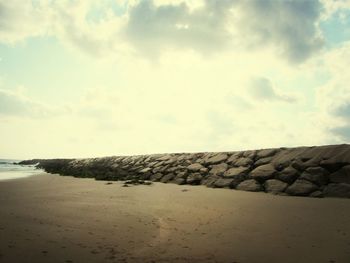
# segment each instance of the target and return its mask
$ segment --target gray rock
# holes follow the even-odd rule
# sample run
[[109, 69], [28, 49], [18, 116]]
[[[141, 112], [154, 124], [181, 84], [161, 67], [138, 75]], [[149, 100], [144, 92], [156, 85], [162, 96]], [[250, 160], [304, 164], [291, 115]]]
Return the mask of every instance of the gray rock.
[[205, 163], [204, 159], [200, 158], [199, 158], [194, 162], [197, 163], [204, 164]]
[[205, 174], [209, 173], [208, 172], [208, 168], [204, 167], [200, 169], [199, 172], [204, 175]]
[[159, 161], [166, 161], [172, 158], [173, 156], [170, 154], [167, 154], [163, 155], [156, 159]]
[[169, 167], [169, 169], [168, 167], [166, 171], [169, 173], [174, 173], [177, 169], [177, 167]]
[[151, 162], [146, 165], [149, 167], [154, 167], [155, 164], [156, 166], [157, 162]]
[[177, 178], [173, 179], [174, 180], [170, 182], [180, 185], [182, 185], [186, 183], [186, 179], [182, 178]]
[[260, 158], [264, 158], [273, 156], [277, 151], [277, 149], [264, 149], [259, 151], [258, 151], [256, 156], [260, 159]]
[[175, 172], [177, 173], [178, 172], [183, 172], [187, 170], [187, 168], [186, 170], [187, 166], [179, 165], [178, 165], [174, 168], [176, 168]]
[[317, 166], [315, 167], [309, 167], [304, 171], [310, 174], [317, 175], [315, 174], [320, 175], [325, 175], [325, 176], [329, 174], [329, 172], [325, 169], [321, 167]]
[[244, 151], [243, 153], [243, 157], [250, 158], [250, 159], [254, 159], [256, 155], [256, 150], [247, 150], [249, 151]]
[[291, 194], [289, 195], [304, 196], [309, 195], [310, 193], [315, 191], [318, 190], [318, 186], [306, 180], [298, 179], [295, 182], [286, 189], [286, 193]]
[[139, 171], [139, 173], [146, 173], [151, 171], [152, 169], [149, 167], [147, 167]]
[[276, 178], [282, 181], [289, 183], [289, 184], [295, 181], [299, 174], [299, 171], [294, 168], [291, 165], [280, 172], [276, 175]]
[[206, 185], [208, 187], [215, 187], [215, 184], [216, 180], [220, 179], [220, 177], [214, 176], [208, 176], [204, 178], [201, 182], [202, 185]]
[[197, 172], [201, 170], [201, 169], [205, 167], [198, 163], [194, 163], [192, 164], [191, 164], [188, 166], [187, 167], [188, 170], [192, 172]]
[[162, 166], [157, 166], [159, 167], [155, 167], [152, 171], [152, 173], [157, 174], [155, 173], [159, 173], [162, 169]]
[[165, 175], [160, 179], [160, 182], [165, 183], [166, 183], [172, 180], [175, 176], [175, 174], [171, 173], [169, 173]]
[[250, 176], [252, 178], [257, 180], [262, 181], [272, 178], [275, 174], [276, 172], [275, 167], [271, 164], [267, 164], [256, 167], [254, 170], [251, 171]]
[[224, 172], [223, 176], [227, 178], [230, 178], [238, 176], [242, 176], [247, 174], [249, 170], [249, 168], [245, 167], [234, 167], [229, 169], [225, 172]]
[[208, 164], [215, 164], [220, 163], [224, 161], [228, 158], [228, 155], [224, 153], [219, 153], [215, 155], [210, 158], [205, 162]]
[[321, 161], [322, 161], [322, 158], [320, 156], [316, 156], [304, 162], [304, 165], [306, 165], [306, 167], [317, 167], [319, 166]]
[[272, 159], [272, 157], [264, 157], [266, 158], [262, 158], [258, 160], [253, 164], [256, 166], [258, 166], [270, 163]]
[[246, 180], [237, 185], [236, 189], [238, 190], [249, 191], [255, 192], [260, 191], [262, 191], [262, 186], [257, 181], [253, 179], [248, 179], [250, 180]]
[[307, 180], [316, 184], [320, 186], [325, 185], [328, 181], [327, 177], [328, 173], [328, 171], [321, 167], [309, 167], [303, 172], [299, 178], [300, 179], [302, 179]]
[[159, 181], [163, 176], [163, 174], [161, 173], [158, 173], [151, 175], [150, 180], [153, 181]]
[[323, 193], [322, 192], [317, 190], [318, 191], [313, 192], [308, 196], [316, 198], [320, 198], [324, 197]]
[[350, 198], [350, 184], [344, 183], [330, 183], [324, 188], [323, 192], [324, 196], [331, 197], [341, 197]]
[[165, 161], [164, 160], [164, 164], [173, 164], [177, 162], [177, 158], [175, 157], [173, 157], [169, 159]]
[[301, 159], [297, 158], [291, 162], [291, 166], [296, 169], [296, 170], [301, 171], [305, 170], [307, 167], [307, 166]]
[[242, 157], [238, 159], [236, 160], [238, 161], [234, 162], [235, 167], [236, 166], [241, 166], [246, 167], [252, 165], [253, 163], [252, 159], [246, 157]]
[[209, 174], [218, 176], [219, 175], [223, 175], [226, 170], [227, 170], [228, 166], [226, 163], [219, 163], [221, 164], [213, 165], [210, 171], [209, 170]]
[[186, 180], [187, 183], [189, 184], [196, 185], [200, 184], [200, 183], [203, 178], [203, 176], [199, 173], [191, 173], [193, 174], [189, 174]]
[[344, 160], [335, 158], [331, 158], [331, 159], [326, 160], [322, 160], [320, 163], [320, 167], [321, 166], [332, 172], [334, 172], [338, 170], [344, 166], [349, 164], [350, 162], [350, 157], [349, 160]]
[[166, 172], [169, 167], [168, 165], [163, 165], [165, 166], [159, 167], [159, 169], [160, 167], [159, 172], [164, 172], [162, 173]]
[[267, 180], [264, 184], [264, 187], [267, 193], [268, 192], [277, 193], [284, 192], [284, 191], [288, 186], [288, 184], [279, 180], [275, 179], [269, 179], [271, 180]]
[[232, 163], [236, 162], [239, 157], [241, 157], [241, 152], [237, 152], [239, 153], [235, 153], [230, 156], [226, 162], [227, 163], [231, 164]]
[[214, 183], [214, 187], [219, 188], [230, 188], [232, 187], [233, 179], [230, 179], [221, 178], [217, 179]]
[[160, 167], [158, 166], [163, 166], [164, 165], [164, 161], [159, 161], [161, 162], [157, 162], [154, 166], [153, 164], [153, 168]]
[[333, 173], [329, 176], [330, 181], [334, 183], [345, 183], [350, 184], [350, 165], [348, 165], [341, 168], [337, 171]]

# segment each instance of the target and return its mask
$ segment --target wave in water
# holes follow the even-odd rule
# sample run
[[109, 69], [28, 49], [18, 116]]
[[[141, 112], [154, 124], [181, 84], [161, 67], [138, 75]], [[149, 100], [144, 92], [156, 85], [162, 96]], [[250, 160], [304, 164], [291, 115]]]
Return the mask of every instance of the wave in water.
[[5, 180], [23, 178], [30, 176], [34, 174], [38, 173], [39, 170], [35, 168], [35, 165], [16, 165], [15, 163], [19, 162], [21, 160], [19, 160], [0, 159], [0, 180]]

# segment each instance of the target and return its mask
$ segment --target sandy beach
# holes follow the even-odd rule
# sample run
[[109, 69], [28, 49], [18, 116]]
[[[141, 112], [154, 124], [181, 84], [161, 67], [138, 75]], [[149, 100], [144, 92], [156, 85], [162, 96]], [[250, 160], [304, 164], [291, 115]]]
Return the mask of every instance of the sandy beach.
[[150, 186], [144, 185], [125, 187], [119, 182], [108, 183], [91, 179], [81, 179], [44, 174], [22, 179], [0, 181], [0, 262], [191, 262], [350, 262], [350, 200], [346, 199], [328, 198], [324, 199], [280, 196], [224, 189], [210, 189], [203, 186], [184, 186], [156, 183]]

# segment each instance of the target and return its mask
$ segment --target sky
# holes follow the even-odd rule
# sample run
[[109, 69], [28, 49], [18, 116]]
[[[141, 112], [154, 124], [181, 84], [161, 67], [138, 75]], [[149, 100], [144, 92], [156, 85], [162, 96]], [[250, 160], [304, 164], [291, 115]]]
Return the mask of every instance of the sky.
[[20, 159], [37, 158], [63, 158], [179, 152], [228, 151], [277, 147], [289, 147], [349, 143], [350, 136], [350, 0], [120, 0], [0, 0], [0, 157]]

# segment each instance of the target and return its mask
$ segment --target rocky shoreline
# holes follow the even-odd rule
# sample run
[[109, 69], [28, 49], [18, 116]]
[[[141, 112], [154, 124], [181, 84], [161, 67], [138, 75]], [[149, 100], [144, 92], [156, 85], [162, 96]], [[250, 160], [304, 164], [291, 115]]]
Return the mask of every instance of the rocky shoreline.
[[268, 149], [228, 152], [183, 153], [128, 156], [117, 156], [98, 158], [76, 159], [37, 159], [20, 162], [21, 165], [35, 164], [49, 173], [102, 180], [112, 181], [127, 180], [148, 180], [156, 182], [195, 185], [203, 185], [216, 188], [229, 188], [239, 190], [259, 192], [260, 191], [282, 195], [320, 197], [339, 197], [350, 198], [350, 144], [324, 146]]

